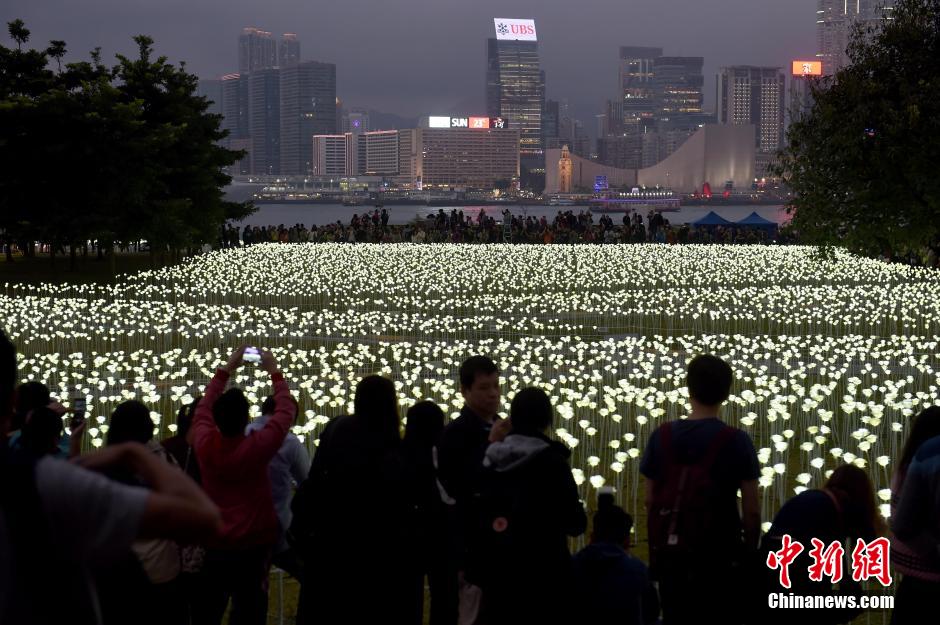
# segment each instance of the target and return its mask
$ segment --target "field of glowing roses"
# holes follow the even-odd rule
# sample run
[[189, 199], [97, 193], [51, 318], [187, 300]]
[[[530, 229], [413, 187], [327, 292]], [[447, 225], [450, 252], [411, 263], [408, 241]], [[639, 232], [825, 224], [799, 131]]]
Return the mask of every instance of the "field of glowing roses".
[[[273, 350], [300, 403], [302, 415], [295, 430], [311, 447], [328, 419], [349, 410], [356, 381], [374, 372], [394, 379], [403, 409], [422, 399], [433, 399], [455, 415], [462, 403], [455, 374], [462, 359], [475, 353], [490, 355], [502, 369], [505, 409], [517, 389], [538, 384], [550, 394], [558, 412], [556, 436], [572, 448], [573, 471], [587, 501], [602, 484], [616, 486], [626, 507], [638, 511], [639, 459], [650, 431], [688, 411], [683, 371], [690, 357], [708, 351], [726, 359], [737, 374], [724, 418], [752, 434], [762, 467], [763, 516], [766, 521], [793, 493], [820, 485], [830, 470], [849, 461], [870, 470], [886, 515], [890, 476], [914, 414], [940, 400], [940, 273], [837, 253], [833, 260], [820, 260], [811, 248], [751, 246], [520, 246], [271, 244], [211, 253], [166, 269], [125, 276], [115, 285], [5, 285], [0, 298], [2, 317], [21, 354], [20, 378], [40, 380], [65, 399], [76, 385], [86, 395], [90, 414], [89, 446], [103, 445], [110, 413], [121, 400], [139, 399], [151, 408], [164, 436], [174, 431], [176, 410], [202, 392], [215, 367], [241, 342]], [[268, 390], [266, 375], [251, 366], [241, 369], [237, 381], [257, 406]]]

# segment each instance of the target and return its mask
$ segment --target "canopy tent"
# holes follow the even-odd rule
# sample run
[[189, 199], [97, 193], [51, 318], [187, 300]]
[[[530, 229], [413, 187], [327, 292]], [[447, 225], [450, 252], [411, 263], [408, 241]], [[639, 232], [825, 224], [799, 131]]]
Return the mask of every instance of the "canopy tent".
[[696, 221], [692, 225], [696, 227], [707, 226], [732, 226], [736, 224], [725, 219], [713, 211], [710, 211], [707, 215]]
[[740, 226], [752, 228], [756, 228], [774, 231], [778, 228], [778, 224], [774, 222], [762, 217], [755, 212], [753, 212], [747, 217], [734, 223], [735, 226]]

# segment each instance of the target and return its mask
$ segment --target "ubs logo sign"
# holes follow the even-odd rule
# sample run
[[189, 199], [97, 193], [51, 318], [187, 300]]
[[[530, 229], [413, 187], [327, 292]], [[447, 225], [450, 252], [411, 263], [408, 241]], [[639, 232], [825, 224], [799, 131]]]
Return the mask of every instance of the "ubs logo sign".
[[494, 20], [497, 40], [504, 40], [537, 41], [537, 34], [533, 19], [515, 19], [497, 18]]

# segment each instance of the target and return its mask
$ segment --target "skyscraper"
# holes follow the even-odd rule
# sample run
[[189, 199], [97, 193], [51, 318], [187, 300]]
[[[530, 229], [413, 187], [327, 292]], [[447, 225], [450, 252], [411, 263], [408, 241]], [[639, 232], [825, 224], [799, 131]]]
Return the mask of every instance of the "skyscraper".
[[279, 67], [282, 69], [296, 65], [300, 62], [300, 44], [296, 34], [290, 33], [285, 33], [278, 45]]
[[721, 69], [717, 79], [717, 101], [718, 123], [725, 125], [752, 125], [756, 126], [757, 173], [762, 174], [776, 152], [783, 146], [785, 109], [785, 75], [776, 67], [733, 66]]
[[249, 175], [251, 166], [250, 157], [251, 145], [249, 139], [250, 128], [248, 79], [237, 73], [224, 75], [221, 79], [222, 103], [222, 129], [229, 131], [226, 139], [228, 148], [234, 150], [245, 150], [249, 152], [247, 156], [233, 166], [232, 170], [235, 175]]
[[646, 125], [656, 117], [657, 107], [653, 80], [655, 60], [663, 56], [663, 49], [651, 47], [620, 47], [620, 61], [619, 84], [622, 92], [623, 106], [623, 121], [629, 132], [629, 127], [634, 127]]
[[864, 27], [876, 27], [884, 21], [891, 19], [895, 0], [819, 0], [817, 14], [817, 42], [818, 50], [817, 57], [822, 63], [823, 76], [831, 76], [848, 63], [847, 49], [855, 28], [859, 23]]
[[280, 70], [280, 173], [290, 175], [303, 175], [313, 172], [312, 139], [313, 135], [329, 135], [337, 133], [336, 114], [336, 68], [334, 64], [308, 61]]
[[704, 61], [703, 57], [660, 57], [655, 60], [653, 68], [654, 74], [653, 78], [654, 90], [657, 107], [657, 116], [660, 129], [686, 129], [697, 126], [702, 122], [701, 118], [703, 111], [703, 88], [704, 82], [703, 69]]
[[277, 175], [281, 173], [280, 160], [280, 145], [281, 141], [280, 124], [280, 72], [277, 68], [257, 70], [248, 75], [249, 93], [249, 132], [251, 143], [251, 173], [257, 175]]
[[243, 29], [238, 42], [239, 73], [243, 75], [257, 70], [277, 67], [278, 62], [277, 55], [277, 44], [271, 33], [252, 27], [248, 27]]
[[540, 69], [536, 30], [533, 20], [503, 19], [495, 19], [496, 37], [487, 40], [487, 112], [490, 117], [501, 117], [507, 119], [511, 128], [520, 131], [520, 156], [523, 163], [529, 169], [544, 169], [544, 149], [541, 116], [545, 106], [544, 75]]

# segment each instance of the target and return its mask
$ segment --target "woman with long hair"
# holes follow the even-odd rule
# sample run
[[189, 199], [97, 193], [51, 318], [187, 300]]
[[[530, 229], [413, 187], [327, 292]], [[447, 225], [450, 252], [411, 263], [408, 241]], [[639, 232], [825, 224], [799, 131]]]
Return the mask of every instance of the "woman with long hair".
[[321, 434], [308, 479], [300, 487], [292, 505], [294, 515], [290, 535], [306, 561], [297, 623], [335, 624], [398, 623], [406, 622], [410, 608], [406, 545], [407, 496], [400, 452], [401, 440], [397, 393], [391, 379], [369, 375], [356, 386], [353, 414], [332, 419]]

